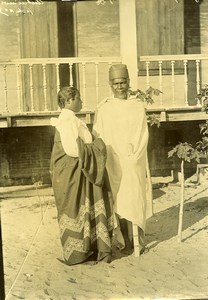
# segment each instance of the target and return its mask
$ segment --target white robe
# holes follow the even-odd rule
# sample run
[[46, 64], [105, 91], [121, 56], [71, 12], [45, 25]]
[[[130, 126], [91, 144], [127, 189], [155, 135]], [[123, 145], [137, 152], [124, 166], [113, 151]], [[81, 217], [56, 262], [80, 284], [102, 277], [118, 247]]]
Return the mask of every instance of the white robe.
[[145, 111], [143, 102], [132, 97], [127, 100], [123, 100], [111, 97], [105, 100], [98, 108], [93, 129], [95, 133], [101, 137], [105, 143], [107, 148], [107, 164], [106, 166], [108, 173], [114, 201], [114, 210], [119, 216], [128, 220], [145, 230], [145, 220], [152, 215], [152, 199], [146, 196], [152, 193], [147, 193], [147, 189], [152, 187], [147, 187], [148, 182], [146, 177], [147, 159], [148, 129]]

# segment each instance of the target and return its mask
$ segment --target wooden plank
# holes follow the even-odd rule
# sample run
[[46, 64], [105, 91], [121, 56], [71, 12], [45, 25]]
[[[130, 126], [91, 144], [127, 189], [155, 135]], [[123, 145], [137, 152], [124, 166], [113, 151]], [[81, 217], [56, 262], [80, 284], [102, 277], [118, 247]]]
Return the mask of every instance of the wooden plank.
[[[183, 5], [182, 1], [176, 5], [175, 1], [159, 0], [141, 0], [137, 2], [137, 26], [138, 48], [138, 54], [140, 58], [140, 61], [151, 61], [150, 69], [154, 69], [158, 68], [158, 64], [153, 62], [155, 59], [144, 59], [144, 54], [153, 55], [162, 55], [156, 61], [163, 60], [163, 54], [184, 54], [184, 43], [183, 34], [184, 30], [183, 25]], [[166, 69], [167, 67], [171, 68], [169, 62], [163, 64], [163, 69]], [[144, 64], [140, 63], [140, 70], [144, 69]], [[151, 36], [148, 35], [147, 32], [151, 32]], [[149, 12], [154, 12], [152, 14]]]
[[[16, 127], [39, 126], [50, 126], [50, 121], [51, 117], [58, 117], [60, 112], [50, 112], [44, 113], [46, 112], [39, 113], [35, 112], [33, 113], [26, 113], [23, 115], [6, 115], [0, 117], [0, 128]], [[147, 112], [151, 115], [155, 115], [162, 122], [171, 122], [186, 121], [207, 120], [207, 114], [196, 109], [190, 110], [188, 111], [183, 109], [179, 110], [168, 110], [162, 109], [160, 110], [152, 109]], [[83, 112], [77, 113], [77, 117], [84, 121], [87, 124], [93, 124], [94, 120], [94, 112], [90, 111]]]
[[50, 124], [50, 118], [41, 116], [39, 117], [24, 117], [20, 118], [16, 117], [12, 118], [11, 126], [14, 127], [22, 127], [45, 126], [49, 126]]
[[[56, 112], [52, 113], [48, 112], [49, 113], [39, 113], [35, 112], [33, 113], [26, 113], [23, 115], [15, 115], [5, 116], [0, 118], [0, 128], [15, 127], [19, 127], [40, 126], [50, 126], [50, 121], [51, 117], [58, 117], [58, 116], [60, 112]], [[77, 114], [77, 117], [84, 121], [87, 124], [93, 124], [94, 118], [94, 113], [89, 111], [90, 112], [81, 112]]]
[[8, 127], [7, 122], [7, 118], [6, 117], [4, 118], [0, 118], [0, 128], [7, 128]]
[[192, 61], [199, 60], [208, 60], [208, 55], [206, 54], [182, 54], [180, 55], [153, 55], [149, 56], [145, 55], [146, 56], [140, 56], [140, 61], [169, 61], [173, 60], [177, 61], [184, 60], [194, 60]]
[[[1, 61], [1, 64], [40, 64], [44, 63], [48, 64], [65, 63], [110, 63], [108, 62], [117, 63], [121, 63], [122, 61], [121, 57], [110, 56], [108, 57], [98, 57], [100, 56], [94, 57], [86, 57], [82, 56], [84, 57], [64, 57], [60, 58], [56, 57], [47, 58], [49, 57], [43, 58], [28, 58], [14, 59], [7, 61]], [[208, 60], [208, 56], [207, 54], [207, 58]]]
[[167, 121], [185, 121], [203, 120], [207, 120], [207, 115], [203, 112], [187, 112], [184, 111], [180, 112], [168, 112], [167, 115]]

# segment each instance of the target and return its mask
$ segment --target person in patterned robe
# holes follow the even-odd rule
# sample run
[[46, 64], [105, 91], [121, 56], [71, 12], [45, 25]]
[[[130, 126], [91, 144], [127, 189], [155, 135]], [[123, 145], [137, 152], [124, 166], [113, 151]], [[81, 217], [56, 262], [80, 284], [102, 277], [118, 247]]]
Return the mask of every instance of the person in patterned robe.
[[63, 250], [63, 256], [65, 261], [68, 265], [72, 265], [85, 262], [93, 257], [95, 261], [111, 262], [111, 242], [113, 226], [113, 220], [110, 199], [110, 194], [105, 182], [106, 147], [101, 138], [92, 139], [92, 135], [84, 122], [74, 115], [81, 110], [82, 104], [79, 91], [73, 87], [63, 87], [58, 94], [58, 103], [61, 109], [60, 117], [51, 119], [51, 125], [55, 127], [54, 144], [51, 157], [51, 169], [52, 185], [54, 193], [57, 210], [57, 215], [60, 232], [60, 237]]

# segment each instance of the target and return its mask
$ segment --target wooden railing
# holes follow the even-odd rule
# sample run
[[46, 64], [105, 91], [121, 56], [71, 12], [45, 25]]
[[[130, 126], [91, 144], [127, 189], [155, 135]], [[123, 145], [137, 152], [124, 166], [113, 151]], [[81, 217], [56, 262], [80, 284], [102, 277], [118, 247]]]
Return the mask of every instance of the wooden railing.
[[[73, 57], [75, 58], [47, 58], [25, 59], [18, 59], [4, 62], [0, 62], [0, 115], [6, 115], [27, 114], [53, 112], [58, 110], [57, 101], [57, 93], [61, 86], [69, 85], [75, 86], [80, 90], [83, 103], [83, 111], [94, 111], [99, 101], [106, 97], [111, 93], [108, 82], [108, 70], [111, 65], [122, 61], [120, 57], [107, 57], [103, 58], [99, 57], [85, 58]], [[138, 79], [138, 88], [144, 90], [150, 86], [160, 89], [162, 92], [159, 97], [154, 98], [155, 102], [150, 108], [163, 109], [182, 108], [188, 110], [194, 107], [200, 108], [202, 103], [196, 100], [196, 96], [203, 85], [208, 83], [208, 55], [196, 54], [190, 55], [170, 55], [148, 56], [141, 56], [139, 60]]]
[[152, 86], [161, 90], [164, 93], [161, 93], [158, 99], [156, 97], [153, 107], [159, 107], [178, 108], [182, 107], [188, 109], [194, 106], [201, 107], [202, 104], [195, 98], [203, 85], [208, 84], [208, 55], [199, 54], [169, 55], [145, 56], [140, 56], [138, 84], [141, 88]]
[[110, 92], [108, 81], [108, 70], [111, 65], [122, 61], [117, 57], [112, 57], [102, 58], [98, 57], [86, 58], [77, 58], [46, 58], [24, 59], [17, 59], [0, 63], [0, 114], [22, 114], [26, 113], [58, 111], [56, 98], [59, 88], [66, 85], [75, 86], [80, 90], [83, 103], [83, 110], [94, 110], [98, 102], [104, 97], [108, 96]]

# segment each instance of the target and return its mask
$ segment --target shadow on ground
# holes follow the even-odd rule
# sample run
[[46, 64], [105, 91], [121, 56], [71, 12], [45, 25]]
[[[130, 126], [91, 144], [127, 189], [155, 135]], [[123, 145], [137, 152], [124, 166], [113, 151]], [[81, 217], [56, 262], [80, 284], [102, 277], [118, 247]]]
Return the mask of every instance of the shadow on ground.
[[36, 185], [31, 185], [29, 186], [17, 186], [10, 188], [12, 187], [4, 187], [0, 188], [0, 200], [4, 199], [15, 198], [33, 197], [38, 195], [39, 194], [40, 196], [53, 195], [52, 188], [50, 185], [43, 185], [36, 187], [34, 186]]
[[[156, 214], [147, 221], [146, 240], [148, 244], [154, 243], [149, 248], [153, 248], [159, 244], [159, 243], [172, 238], [177, 235], [179, 215], [179, 205], [173, 206], [167, 209]], [[183, 225], [183, 230], [184, 230], [192, 226], [196, 223], [208, 215], [208, 197], [202, 197], [192, 202], [184, 202]], [[208, 226], [205, 227], [195, 232], [195, 230], [188, 238], [187, 236], [186, 240], [200, 231], [207, 229]]]

